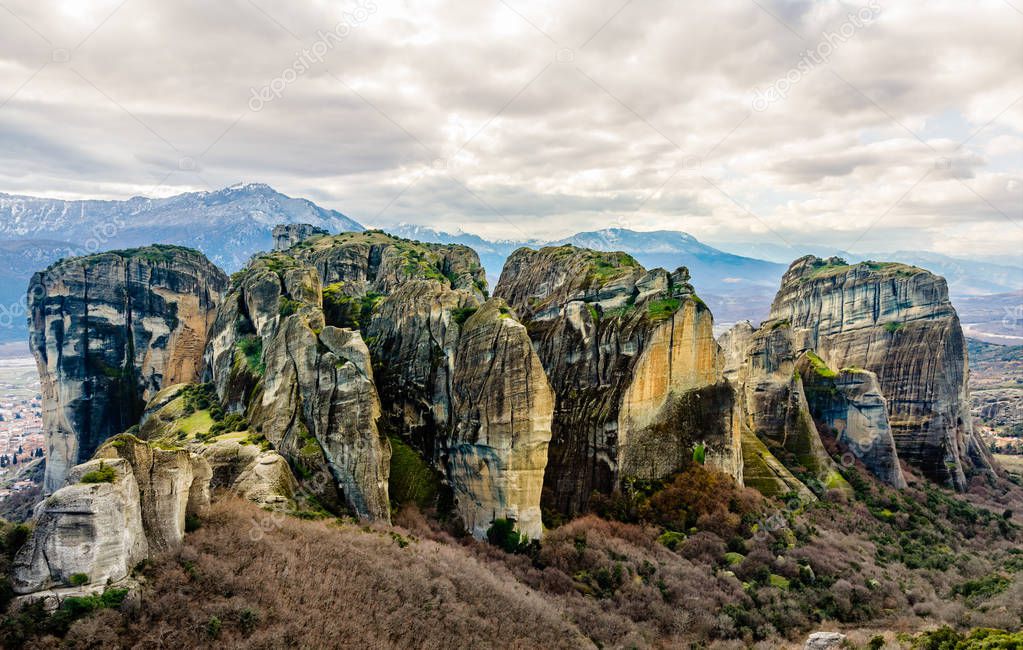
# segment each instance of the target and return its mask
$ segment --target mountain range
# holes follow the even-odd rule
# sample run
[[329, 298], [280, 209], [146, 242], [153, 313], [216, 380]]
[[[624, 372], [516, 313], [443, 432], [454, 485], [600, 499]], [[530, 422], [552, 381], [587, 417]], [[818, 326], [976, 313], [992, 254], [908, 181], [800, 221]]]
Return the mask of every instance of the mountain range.
[[[271, 230], [275, 224], [307, 223], [331, 232], [363, 231], [366, 227], [340, 212], [320, 207], [311, 201], [282, 194], [264, 183], [236, 184], [216, 191], [191, 192], [165, 198], [134, 197], [124, 201], [98, 200], [69, 201], [0, 193], [0, 341], [24, 340], [24, 293], [32, 272], [64, 257], [162, 243], [193, 247], [230, 273], [241, 268], [253, 253], [272, 248]], [[946, 277], [954, 301], [992, 294], [1013, 294], [1023, 288], [1023, 266], [955, 258], [928, 252], [901, 251], [896, 253], [859, 254], [801, 244], [787, 246], [763, 242], [707, 244], [684, 232], [665, 230], [641, 232], [617, 227], [583, 232], [558, 240], [489, 240], [468, 232], [446, 232], [420, 225], [402, 224], [385, 230], [395, 235], [424, 242], [467, 245], [477, 251], [491, 286], [495, 286], [508, 256], [518, 248], [570, 244], [602, 251], [626, 251], [648, 268], [661, 267], [671, 270], [683, 265], [689, 267], [695, 287], [721, 324], [747, 319], [757, 322], [767, 315], [774, 292], [789, 262], [809, 252], [824, 257], [839, 256], [848, 260], [885, 259], [920, 266]]]

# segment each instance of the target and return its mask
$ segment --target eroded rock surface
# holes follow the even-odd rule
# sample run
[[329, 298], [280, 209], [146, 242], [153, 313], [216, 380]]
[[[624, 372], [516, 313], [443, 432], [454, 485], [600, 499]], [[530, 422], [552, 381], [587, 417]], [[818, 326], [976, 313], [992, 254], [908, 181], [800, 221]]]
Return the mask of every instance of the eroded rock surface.
[[[734, 368], [730, 371], [740, 395], [740, 408], [744, 426], [762, 442], [770, 453], [796, 477], [818, 495], [831, 488], [843, 489], [847, 487], [836, 466], [824, 447], [807, 402], [803, 381], [796, 368], [797, 357], [794, 349], [791, 330], [784, 321], [768, 321], [755, 331], [746, 324], [739, 323], [722, 339]], [[778, 479], [789, 486], [790, 479], [773, 470]], [[775, 464], [765, 457], [764, 462], [769, 468]], [[775, 486], [769, 486], [768, 491], [775, 491]], [[741, 362], [735, 367], [736, 360], [742, 358]], [[766, 474], [762, 467], [758, 474]]]
[[[32, 535], [16, 556], [12, 573], [12, 582], [16, 593], [25, 594], [73, 584], [72, 580], [95, 584], [118, 581], [128, 576], [136, 564], [147, 557], [150, 549], [144, 527], [138, 487], [130, 463], [119, 459], [90, 461], [72, 468], [67, 475], [68, 485], [56, 491], [38, 506]], [[91, 483], [80, 482], [82, 478], [103, 470], [113, 473], [111, 480]]]
[[537, 540], [542, 533], [540, 501], [551, 433], [554, 395], [525, 327], [516, 321], [503, 300], [491, 299], [466, 320], [461, 333], [455, 358], [453, 409], [455, 426], [447, 446], [447, 468], [458, 512], [469, 530], [478, 538], [484, 538], [492, 521], [499, 518], [514, 519], [521, 533]]
[[61, 261], [34, 276], [29, 287], [29, 307], [31, 322], [31, 347], [39, 369], [42, 385], [44, 430], [47, 440], [46, 492], [52, 492], [61, 487], [69, 468], [91, 457], [104, 440], [135, 425], [147, 400], [165, 385], [194, 380], [200, 372], [204, 344], [213, 316], [228, 282], [227, 276], [198, 252], [173, 246], [155, 246]]
[[210, 501], [209, 487], [212, 471], [206, 459], [183, 449], [160, 449], [128, 434], [115, 437], [98, 450], [96, 458], [113, 462], [119, 459], [126, 461], [130, 466], [138, 488], [141, 515], [150, 550], [159, 551], [178, 546], [184, 537], [186, 515], [201, 515], [208, 509]]
[[985, 448], [973, 431], [968, 399], [966, 346], [959, 320], [948, 298], [946, 280], [922, 269], [894, 263], [868, 262], [850, 265], [837, 258], [824, 260], [809, 255], [794, 262], [788, 270], [772, 306], [771, 319], [790, 322], [798, 349], [813, 349], [832, 368], [861, 368], [875, 373], [888, 406], [889, 420], [899, 457], [931, 479], [965, 490], [968, 472], [991, 470], [991, 464]]
[[303, 483], [328, 506], [343, 503], [358, 516], [389, 521], [387, 486], [390, 445], [376, 427], [380, 409], [367, 348], [357, 331], [325, 325], [320, 279], [314, 268], [283, 252], [256, 258], [237, 279], [217, 315], [207, 352], [208, 378], [216, 385], [217, 393], [228, 409], [245, 413], [250, 425], [305, 474]]
[[738, 432], [733, 428], [734, 394], [722, 377], [723, 359], [711, 333], [713, 317], [693, 292], [686, 269], [670, 273], [662, 269], [646, 270], [625, 253], [604, 253], [566, 246], [537, 250], [519, 249], [508, 260], [494, 294], [505, 299], [526, 325], [557, 398], [545, 485], [546, 504], [568, 514], [582, 511], [592, 491], [611, 492], [625, 477], [659, 478], [682, 466], [699, 443], [705, 445], [708, 460], [741, 480], [741, 448]]
[[839, 371], [823, 369], [804, 356], [798, 365], [806, 390], [809, 407], [816, 421], [826, 428], [879, 479], [896, 488], [902, 488], [907, 486], [888, 418], [888, 406], [875, 373], [866, 370], [849, 368]]
[[273, 247], [274, 251], [283, 251], [305, 240], [315, 236], [329, 235], [329, 232], [325, 229], [308, 224], [301, 223], [299, 224], [281, 224], [274, 227], [272, 233], [274, 245]]

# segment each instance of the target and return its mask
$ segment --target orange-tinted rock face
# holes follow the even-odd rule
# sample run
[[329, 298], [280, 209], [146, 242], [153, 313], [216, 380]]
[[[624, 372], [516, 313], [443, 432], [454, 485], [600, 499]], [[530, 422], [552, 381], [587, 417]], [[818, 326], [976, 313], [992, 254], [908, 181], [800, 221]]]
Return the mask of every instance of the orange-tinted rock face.
[[545, 482], [545, 505], [570, 514], [583, 510], [592, 491], [611, 492], [625, 477], [652, 478], [667, 475], [692, 458], [693, 448], [703, 442], [709, 460], [741, 478], [741, 457], [732, 419], [734, 396], [721, 374], [720, 351], [711, 334], [712, 317], [688, 284], [688, 272], [681, 268], [672, 275], [662, 269], [647, 271], [628, 255], [561, 246], [535, 250], [521, 249], [510, 256], [494, 294], [507, 300], [526, 325], [556, 395], [552, 440]]
[[661, 478], [676, 470], [691, 457], [694, 443], [707, 445], [707, 462], [734, 476], [741, 476], [740, 452], [737, 436], [731, 436], [732, 423], [726, 414], [732, 402], [731, 390], [722, 380], [723, 358], [713, 336], [713, 318], [708, 310], [692, 300], [686, 300], [669, 320], [654, 329], [634, 368], [632, 380], [624, 393], [618, 419], [619, 440], [618, 461], [622, 475], [647, 479]]
[[990, 470], [990, 460], [973, 430], [969, 409], [965, 340], [944, 279], [918, 268], [898, 264], [868, 262], [850, 266], [839, 259], [822, 260], [811, 256], [795, 261], [784, 277], [782, 286], [773, 303], [771, 318], [790, 322], [799, 349], [814, 349], [827, 364], [835, 368], [855, 367], [875, 372], [887, 404], [890, 424], [900, 458], [933, 480], [964, 489], [969, 472]]

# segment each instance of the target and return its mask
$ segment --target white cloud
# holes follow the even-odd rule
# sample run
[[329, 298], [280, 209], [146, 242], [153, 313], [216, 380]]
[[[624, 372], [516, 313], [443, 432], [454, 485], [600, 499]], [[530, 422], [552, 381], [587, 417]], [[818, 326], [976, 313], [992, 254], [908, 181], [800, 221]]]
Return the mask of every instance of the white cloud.
[[[551, 237], [623, 223], [637, 229], [676, 228], [716, 241], [774, 238], [864, 250], [927, 248], [948, 253], [1010, 253], [1023, 244], [1023, 17], [1004, 2], [880, 2], [880, 15], [835, 47], [826, 61], [800, 72], [783, 100], [753, 111], [753, 92], [788, 76], [804, 56], [864, 5], [844, 1], [681, 3], [666, 0], [458, 1], [287, 2], [283, 0], [43, 2], [5, 1], [13, 14], [0, 21], [0, 103], [0, 187], [1, 191], [57, 196], [121, 198], [141, 193], [166, 194], [247, 180], [265, 182], [375, 225], [409, 222], [507, 237]], [[286, 76], [300, 57], [329, 31], [343, 35], [256, 113], [249, 109], [252, 92]]]

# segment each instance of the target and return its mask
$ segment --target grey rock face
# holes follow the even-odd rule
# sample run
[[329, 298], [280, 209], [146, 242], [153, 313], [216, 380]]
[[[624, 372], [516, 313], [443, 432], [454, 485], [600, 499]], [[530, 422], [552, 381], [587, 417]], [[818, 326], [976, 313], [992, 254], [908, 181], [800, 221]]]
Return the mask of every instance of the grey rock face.
[[177, 546], [184, 539], [186, 514], [201, 515], [207, 510], [210, 502], [209, 486], [212, 472], [208, 462], [202, 457], [183, 449], [170, 450], [157, 448], [130, 435], [121, 435], [108, 442], [97, 453], [96, 458], [113, 462], [122, 459], [130, 465], [139, 493], [139, 505], [149, 550], [156, 552]]
[[[842, 486], [836, 466], [825, 449], [812, 417], [802, 378], [796, 371], [796, 355], [793, 348], [792, 333], [786, 322], [768, 320], [755, 332], [747, 324], [738, 324], [722, 340], [732, 349], [725, 355], [732, 359], [734, 381], [740, 396], [740, 407], [745, 427], [762, 442], [770, 453], [796, 477], [819, 496], [830, 487]], [[768, 482], [759, 486], [773, 493], [776, 488]], [[787, 485], [791, 483], [788, 476], [775, 476]], [[770, 481], [770, 473], [761, 471], [763, 481]], [[763, 460], [770, 467], [775, 467], [769, 459]], [[734, 365], [741, 358], [738, 367]]]
[[200, 373], [202, 351], [213, 314], [227, 286], [227, 276], [197, 252], [176, 247], [156, 246], [147, 248], [102, 254], [60, 262], [34, 275], [28, 292], [31, 321], [31, 346], [42, 380], [44, 430], [47, 440], [46, 492], [62, 487], [67, 469], [91, 457], [103, 441], [137, 423], [145, 402], [165, 385], [193, 380]]
[[672, 274], [662, 269], [646, 270], [625, 253], [604, 253], [563, 245], [539, 250], [520, 249], [509, 257], [494, 294], [506, 300], [526, 325], [557, 398], [545, 485], [546, 505], [570, 514], [582, 511], [592, 491], [611, 492], [624, 477], [658, 478], [674, 471], [691, 458], [695, 445], [704, 443], [708, 462], [742, 480], [741, 438], [734, 426], [734, 393], [722, 376], [723, 359], [712, 335], [712, 315], [694, 295], [684, 268]]
[[899, 264], [868, 262], [851, 266], [838, 259], [822, 260], [809, 255], [794, 262], [785, 276], [772, 306], [771, 318], [790, 322], [798, 349], [814, 349], [831, 368], [857, 367], [876, 373], [882, 393], [888, 401], [889, 420], [900, 458], [933, 480], [965, 490], [968, 472], [988, 471], [992, 467], [985, 448], [973, 431], [968, 398], [966, 345], [958, 317], [949, 300], [945, 279], [918, 268]]
[[324, 235], [329, 235], [328, 231], [322, 228], [309, 224], [282, 224], [275, 226], [272, 231], [273, 243], [273, 251], [283, 251], [305, 240], [315, 236]]
[[316, 270], [287, 253], [275, 253], [256, 258], [237, 280], [217, 315], [206, 354], [209, 378], [228, 409], [245, 412], [250, 423], [280, 452], [308, 475], [304, 485], [329, 505], [344, 504], [359, 516], [389, 521], [389, 504], [387, 493], [390, 447], [376, 426], [380, 411], [368, 350], [358, 332], [325, 325], [320, 280]]
[[809, 636], [804, 646], [804, 650], [833, 650], [841, 648], [846, 639], [846, 635], [836, 632], [815, 632]]
[[524, 326], [517, 322], [502, 299], [491, 299], [466, 321], [459, 340], [455, 360], [453, 407], [455, 427], [448, 444], [446, 465], [457, 508], [467, 528], [478, 538], [484, 538], [492, 520], [499, 518], [513, 519], [520, 533], [537, 540], [542, 533], [540, 501], [554, 406], [554, 395]]
[[[85, 575], [88, 583], [104, 584], [108, 581], [116, 582], [128, 576], [133, 567], [149, 554], [149, 546], [143, 525], [138, 486], [129, 462], [117, 459], [91, 461], [75, 467], [67, 474], [68, 485], [57, 491], [37, 506], [34, 533], [15, 558], [12, 575], [15, 593], [25, 594], [68, 585], [75, 574]], [[101, 469], [101, 465], [114, 471], [116, 476], [113, 482], [79, 483], [83, 475]]]
[[888, 417], [888, 406], [875, 373], [857, 369], [845, 369], [832, 375], [819, 373], [809, 364], [803, 363], [801, 369], [809, 402], [809, 407], [816, 420], [833, 432], [841, 443], [862, 462], [878, 478], [896, 488], [906, 487], [907, 483], [903, 473]]

